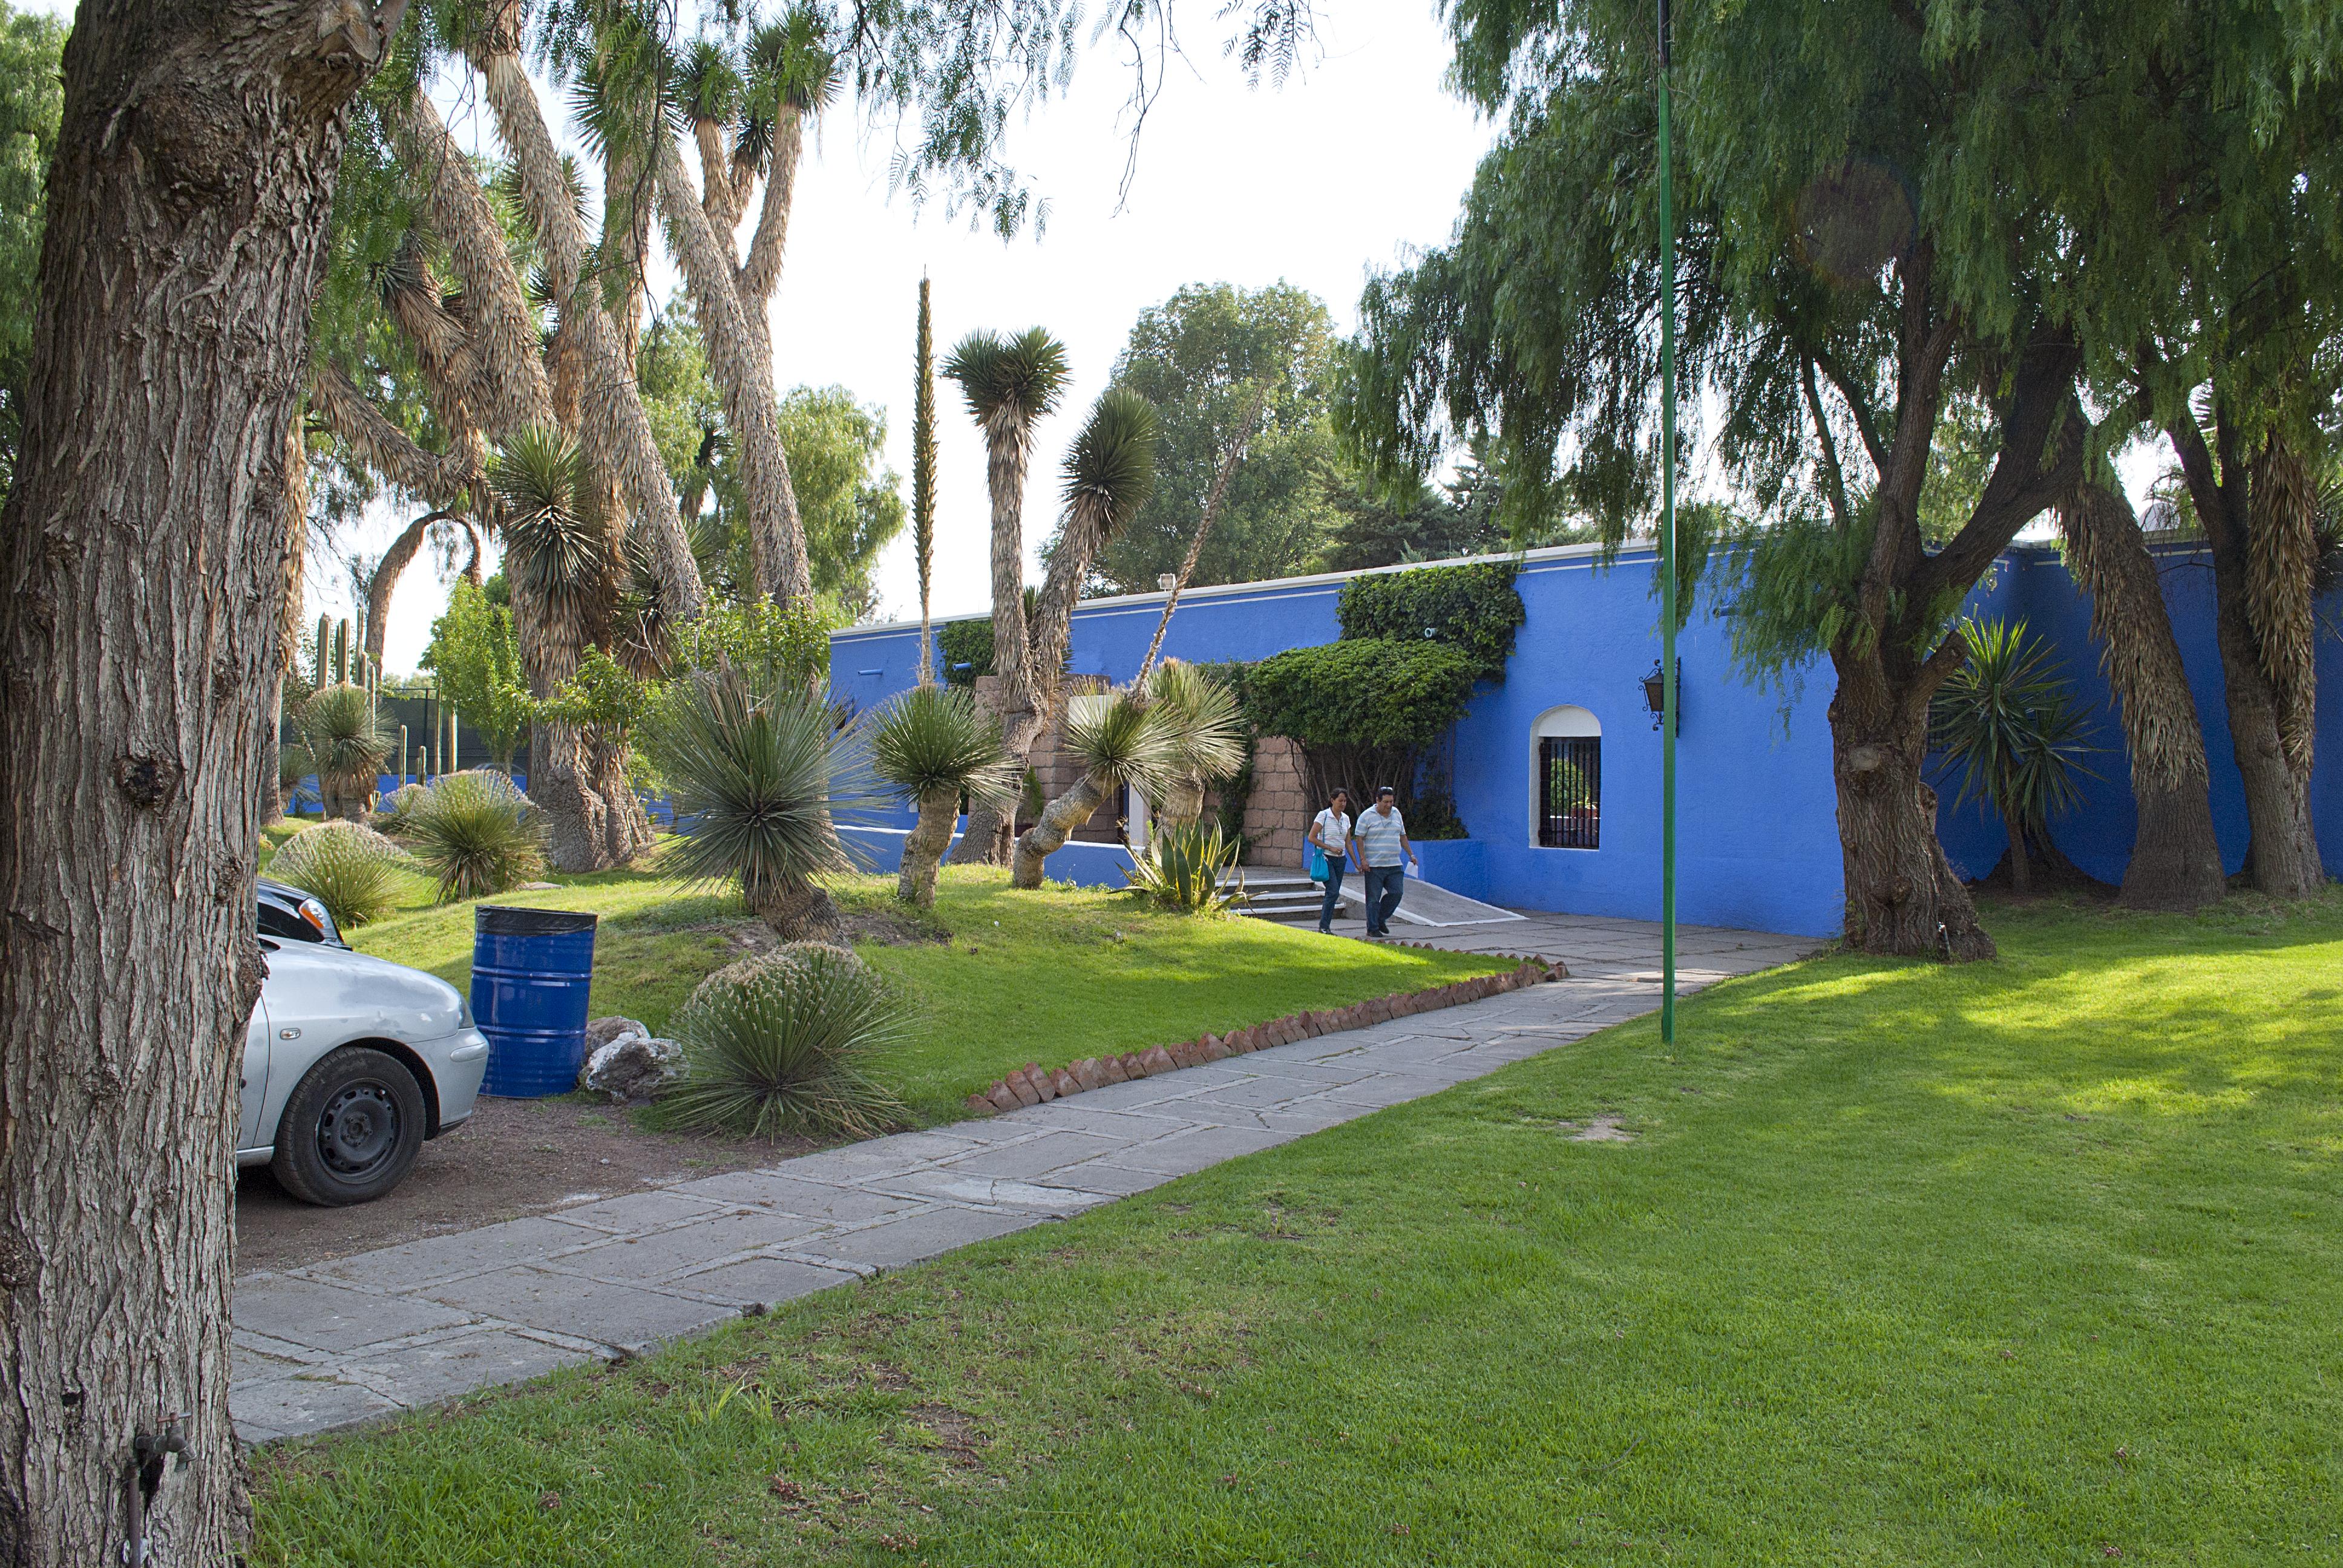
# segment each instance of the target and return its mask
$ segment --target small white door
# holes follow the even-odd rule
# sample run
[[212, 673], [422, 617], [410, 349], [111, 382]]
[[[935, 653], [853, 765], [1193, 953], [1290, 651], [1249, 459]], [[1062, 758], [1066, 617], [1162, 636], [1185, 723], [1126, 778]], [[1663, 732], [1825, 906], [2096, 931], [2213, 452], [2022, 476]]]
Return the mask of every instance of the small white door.
[[240, 1114], [237, 1141], [238, 1150], [258, 1147], [265, 1141], [260, 1125], [265, 1102], [272, 1038], [266, 1000], [256, 1003], [248, 1026], [241, 1071]]

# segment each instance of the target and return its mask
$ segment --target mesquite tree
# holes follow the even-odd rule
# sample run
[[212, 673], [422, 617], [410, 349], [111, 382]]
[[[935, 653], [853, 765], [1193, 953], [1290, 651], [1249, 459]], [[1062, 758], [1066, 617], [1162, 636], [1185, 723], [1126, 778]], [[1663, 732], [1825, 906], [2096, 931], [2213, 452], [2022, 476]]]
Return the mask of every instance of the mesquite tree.
[[[2007, 194], [2026, 162], [2003, 144], [2005, 109], [2073, 77], [2066, 49], [2088, 33], [2087, 6], [2061, 6], [2040, 26], [1986, 26], [1976, 40], [1939, 40], [1898, 0], [1851, 0], [1821, 29], [1802, 3], [1764, 3], [1678, 11], [1681, 361], [1686, 381], [1723, 408], [1716, 456], [1766, 523], [1733, 558], [1734, 638], [1744, 667], [1792, 680], [1825, 659], [1836, 684], [1829, 711], [1850, 940], [1871, 951], [1981, 958], [1994, 950], [1936, 839], [1935, 795], [1923, 779], [1930, 697], [1965, 653], [1951, 614], [2020, 528], [2073, 487], [2090, 437], [2075, 394], [2082, 351], [2061, 291], [2072, 280], [2071, 230]], [[1600, 516], [1614, 542], [1653, 506], [1659, 419], [1653, 10], [1632, 0], [1566, 0], [1557, 6], [1489, 1], [1453, 11], [1457, 82], [1480, 103], [1512, 114], [1510, 135], [1483, 162], [1451, 244], [1369, 288], [1345, 428], [1390, 477], [1423, 467], [1458, 437], [1485, 437], [1508, 480], [1503, 508], [1521, 526], [1573, 505]], [[1940, 549], [1923, 541], [1919, 508], [1939, 416], [1962, 393], [1991, 408], [1998, 450], [1976, 502]], [[2108, 110], [2046, 95], [2067, 113], [2061, 148], [2078, 159], [2108, 130]], [[1709, 556], [1695, 529], [1684, 552], [1695, 564]]]
[[0, 622], [11, 696], [0, 711], [9, 780], [0, 857], [8, 926], [0, 962], [0, 1563], [80, 1567], [124, 1561], [136, 1505], [160, 1561], [227, 1562], [245, 1516], [227, 1405], [232, 1170], [239, 1059], [262, 975], [252, 890], [268, 668], [277, 658], [287, 434], [305, 378], [308, 320], [350, 101], [384, 56], [402, 8], [282, 0], [230, 7], [171, 7], [85, 0], [65, 50], [64, 126], [51, 174], [23, 450], [5, 517], [6, 588]]

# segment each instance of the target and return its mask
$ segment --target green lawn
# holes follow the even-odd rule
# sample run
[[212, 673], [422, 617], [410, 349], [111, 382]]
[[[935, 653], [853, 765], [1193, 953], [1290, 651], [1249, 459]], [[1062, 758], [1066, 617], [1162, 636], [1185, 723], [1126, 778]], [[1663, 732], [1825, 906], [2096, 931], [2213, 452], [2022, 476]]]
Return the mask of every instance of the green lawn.
[[[2343, 1563], [2343, 898], [2285, 918], [2237, 906], [2195, 920], [2051, 908], [1992, 911], [2003, 960], [1956, 970], [1836, 956], [1720, 988], [1685, 1006], [1673, 1051], [1647, 1021], [1087, 1215], [812, 1299], [620, 1369], [579, 1372], [361, 1434], [271, 1450], [257, 1461], [261, 1563], [1041, 1564], [2247, 1564]], [[1622, 1118], [1633, 1142], [1573, 1142], [1563, 1125], [1604, 1112]]]
[[[1260, 921], [1154, 913], [1124, 894], [1060, 887], [1020, 893], [999, 869], [954, 867], [942, 875], [933, 920], [910, 920], [913, 929], [950, 940], [857, 943], [865, 959], [897, 981], [920, 1014], [913, 1042], [884, 1072], [918, 1122], [958, 1118], [966, 1096], [1030, 1060], [1052, 1068], [1084, 1056], [1165, 1045], [1309, 1009], [1331, 1008], [1507, 968], [1473, 956], [1373, 946]], [[659, 1030], [707, 972], [745, 953], [739, 939], [763, 933], [729, 894], [683, 894], [649, 871], [632, 870], [565, 879], [558, 890], [505, 894], [491, 902], [591, 910], [598, 915], [592, 1012], [633, 1017]], [[475, 905], [430, 905], [427, 884], [414, 879], [398, 912], [349, 933], [354, 946], [468, 987]], [[849, 914], [896, 914], [893, 877], [850, 877], [838, 882], [835, 894]]]

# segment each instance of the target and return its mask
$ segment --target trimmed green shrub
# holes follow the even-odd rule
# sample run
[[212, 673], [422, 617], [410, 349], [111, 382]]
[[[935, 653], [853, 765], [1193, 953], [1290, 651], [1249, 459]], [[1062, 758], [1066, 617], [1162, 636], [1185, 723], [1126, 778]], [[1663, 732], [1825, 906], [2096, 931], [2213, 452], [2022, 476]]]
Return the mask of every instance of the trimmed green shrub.
[[1245, 683], [1246, 706], [1259, 730], [1311, 745], [1422, 748], [1434, 742], [1464, 712], [1476, 674], [1471, 656], [1443, 642], [1380, 639], [1342, 641], [1290, 650], [1253, 664]]
[[900, 1116], [900, 1105], [874, 1075], [874, 1068], [906, 1038], [909, 1015], [900, 999], [851, 951], [807, 941], [720, 969], [703, 980], [671, 1020], [669, 1032], [686, 1050], [685, 1074], [652, 1113], [663, 1125], [774, 1139], [788, 1135], [869, 1137], [883, 1131]]
[[403, 850], [369, 827], [337, 819], [294, 835], [270, 861], [268, 874], [320, 900], [338, 927], [352, 929], [380, 917], [397, 901], [400, 867], [408, 859]]
[[1488, 562], [1359, 577], [1345, 585], [1338, 608], [1343, 640], [1438, 641], [1460, 649], [1472, 660], [1476, 678], [1501, 682], [1526, 612], [1514, 583], [1516, 569], [1512, 562]]
[[437, 899], [443, 902], [494, 895], [535, 877], [542, 870], [541, 826], [533, 805], [506, 774], [477, 769], [444, 776], [434, 781], [407, 809], [404, 821], [417, 862], [437, 881]]

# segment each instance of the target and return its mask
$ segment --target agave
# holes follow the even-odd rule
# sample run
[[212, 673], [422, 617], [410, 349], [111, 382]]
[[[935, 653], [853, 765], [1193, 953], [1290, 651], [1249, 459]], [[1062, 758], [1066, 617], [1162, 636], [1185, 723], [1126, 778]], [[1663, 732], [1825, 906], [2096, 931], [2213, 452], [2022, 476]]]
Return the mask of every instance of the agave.
[[417, 862], [437, 879], [439, 901], [474, 899], [502, 892], [538, 874], [543, 868], [541, 826], [533, 805], [507, 775], [478, 769], [443, 776], [427, 788], [406, 813], [406, 828]]
[[1195, 913], [1217, 912], [1234, 903], [1240, 895], [1224, 880], [1237, 858], [1241, 841], [1229, 839], [1218, 824], [1169, 823], [1158, 829], [1146, 851], [1134, 855], [1129, 879], [1131, 890], [1166, 910]]
[[850, 950], [818, 943], [799, 943], [722, 969], [706, 979], [670, 1022], [670, 1034], [685, 1050], [685, 1076], [659, 1103], [655, 1115], [667, 1125], [775, 1139], [786, 1134], [870, 1136], [884, 1131], [900, 1114], [900, 1105], [874, 1075], [875, 1065], [908, 1038], [908, 1012], [901, 1000]]

